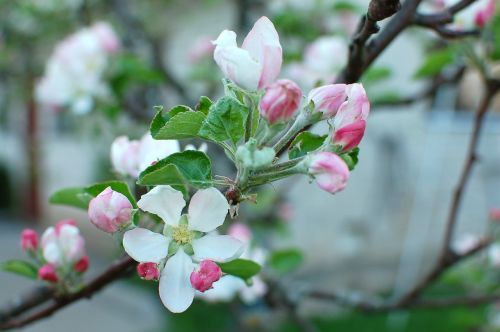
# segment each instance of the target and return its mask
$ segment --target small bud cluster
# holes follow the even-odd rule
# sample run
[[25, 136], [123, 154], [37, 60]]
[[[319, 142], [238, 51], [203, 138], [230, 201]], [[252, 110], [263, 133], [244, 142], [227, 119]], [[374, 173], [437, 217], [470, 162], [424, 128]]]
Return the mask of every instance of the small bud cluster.
[[80, 277], [89, 267], [89, 259], [86, 253], [84, 241], [77, 226], [75, 221], [71, 219], [60, 220], [55, 226], [47, 228], [39, 239], [37, 232], [32, 229], [25, 229], [21, 232], [20, 241], [20, 245], [23, 251], [27, 253], [33, 262], [33, 265], [37, 267], [39, 279], [59, 286], [65, 289], [76, 286], [79, 281]]

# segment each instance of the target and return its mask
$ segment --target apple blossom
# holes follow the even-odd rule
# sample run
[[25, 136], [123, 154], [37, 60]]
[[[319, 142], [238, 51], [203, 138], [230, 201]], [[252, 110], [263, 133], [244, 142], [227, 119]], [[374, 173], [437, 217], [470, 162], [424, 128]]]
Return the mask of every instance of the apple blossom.
[[336, 36], [321, 36], [312, 43], [307, 46], [304, 55], [304, 65], [315, 72], [325, 80], [327, 81], [326, 83], [333, 81], [335, 77], [329, 77], [324, 75], [330, 75], [333, 73], [337, 73], [346, 65], [348, 56], [348, 48], [346, 40], [344, 38]]
[[58, 224], [54, 227], [50, 227], [46, 229], [41, 238], [41, 243], [42, 253], [45, 260], [56, 267], [62, 266], [68, 264], [73, 264], [77, 262], [85, 256], [85, 246], [83, 237], [81, 236], [78, 228], [65, 220]]
[[452, 248], [454, 252], [461, 255], [466, 253], [475, 248], [479, 244], [482, 239], [481, 237], [475, 234], [467, 233], [458, 238], [458, 240], [454, 241], [452, 245]]
[[20, 244], [23, 251], [30, 252], [34, 252], [38, 247], [38, 235], [35, 230], [29, 229], [24, 229], [21, 234]]
[[76, 272], [81, 273], [83, 273], [88, 269], [89, 265], [89, 257], [87, 256], [83, 256], [79, 261], [74, 264], [73, 268]]
[[370, 104], [364, 88], [361, 84], [356, 83], [347, 86], [347, 100], [340, 107], [335, 117], [334, 122], [335, 132], [333, 136], [333, 143], [342, 147], [342, 151], [347, 151], [358, 146], [362, 139], [363, 138], [366, 126], [366, 122], [370, 109]]
[[180, 151], [179, 141], [173, 140], [155, 140], [148, 131], [141, 139], [140, 141], [132, 140], [125, 136], [116, 137], [111, 146], [111, 162], [114, 170], [121, 175], [128, 175], [136, 178], [141, 172], [155, 162], [172, 154]]
[[340, 157], [333, 153], [329, 152], [318, 152], [309, 156], [306, 162], [308, 166], [308, 171], [311, 176], [313, 176], [320, 188], [332, 194], [341, 191], [346, 187], [349, 176], [349, 170], [347, 165]]
[[260, 115], [264, 118], [272, 125], [279, 122], [288, 122], [295, 114], [300, 105], [302, 94], [300, 87], [293, 81], [286, 79], [280, 79], [266, 87], [265, 93], [260, 102]]
[[190, 281], [193, 288], [201, 292], [204, 292], [211, 288], [212, 288], [213, 283], [217, 281], [221, 278], [222, 274], [221, 268], [214, 262], [210, 260], [203, 260], [199, 265], [197, 269], [191, 273], [190, 277]]
[[140, 278], [144, 280], [158, 280], [160, 276], [160, 271], [159, 271], [157, 263], [149, 262], [145, 262], [143, 263], [139, 263], [137, 266], [137, 272]]
[[156, 233], [144, 228], [137, 228], [128, 231], [124, 234], [123, 245], [126, 252], [135, 260], [141, 263], [153, 263], [162, 264], [166, 261], [160, 276], [159, 289], [160, 297], [164, 305], [172, 312], [183, 312], [191, 305], [196, 291], [191, 284], [190, 277], [196, 266], [196, 262], [207, 260], [218, 262], [231, 261], [240, 255], [243, 249], [243, 244], [233, 237], [226, 235], [218, 235], [212, 232], [222, 225], [229, 210], [229, 205], [223, 194], [215, 188], [199, 189], [192, 197], [186, 214], [181, 213], [186, 204], [182, 193], [167, 185], [161, 185], [154, 188], [142, 197], [138, 202], [139, 209], [156, 215], [162, 219], [165, 224], [163, 234]]
[[322, 113], [324, 119], [329, 118], [335, 116], [341, 105], [345, 102], [347, 95], [346, 93], [347, 85], [343, 84], [331, 84], [316, 88], [310, 91], [307, 97], [307, 103], [312, 101], [314, 104], [314, 112], [318, 112]]
[[37, 84], [35, 93], [36, 99], [40, 104], [56, 108], [69, 106], [75, 113], [81, 114], [90, 112], [94, 105], [94, 98], [102, 98], [108, 95], [108, 87], [104, 80], [104, 73], [108, 65], [109, 52], [115, 52], [120, 43], [108, 23], [100, 22], [92, 26], [84, 28], [69, 36], [59, 43], [47, 62], [44, 75]]
[[111, 187], [108, 187], [89, 202], [88, 215], [90, 220], [96, 227], [105, 232], [110, 233], [114, 233], [124, 228], [130, 224], [133, 206], [125, 195], [122, 194], [111, 189]]
[[481, 8], [476, 12], [474, 21], [476, 26], [481, 28], [485, 26], [493, 17], [495, 13], [496, 5], [496, 0], [489, 0], [487, 4], [482, 8]]
[[215, 61], [225, 76], [226, 77], [241, 87], [248, 90], [254, 91], [265, 87], [276, 79], [280, 72], [282, 63], [282, 49], [279, 40], [278, 34], [273, 24], [268, 18], [264, 16], [259, 19], [245, 38], [241, 48], [237, 46], [236, 39], [236, 34], [234, 31], [224, 30], [213, 43], [215, 44], [214, 57]]
[[[267, 285], [259, 276], [255, 276], [251, 279], [252, 283], [249, 287], [241, 278], [230, 275], [223, 275], [217, 283], [213, 283], [212, 287], [203, 293], [198, 294], [199, 297], [208, 301], [230, 301], [238, 294], [242, 301], [248, 304], [252, 304], [267, 293]], [[264, 265], [267, 259], [267, 252], [259, 247], [253, 247], [251, 242], [253, 237], [249, 227], [242, 223], [233, 223], [228, 230], [228, 235], [233, 236], [245, 244], [245, 249], [240, 258], [249, 259], [256, 262], [261, 265]]]
[[47, 281], [51, 283], [55, 283], [59, 281], [58, 275], [56, 269], [53, 265], [49, 263], [42, 266], [38, 269], [38, 278], [42, 280]]

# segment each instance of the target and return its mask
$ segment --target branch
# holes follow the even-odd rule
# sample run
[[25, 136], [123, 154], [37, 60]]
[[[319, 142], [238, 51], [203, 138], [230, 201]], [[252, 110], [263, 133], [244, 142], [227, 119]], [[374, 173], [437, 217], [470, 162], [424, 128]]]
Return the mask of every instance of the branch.
[[[407, 304], [418, 298], [423, 291], [432, 283], [441, 276], [446, 269], [457, 262], [457, 256], [451, 248], [451, 242], [465, 188], [471, 175], [472, 169], [474, 164], [477, 159], [477, 150], [479, 138], [481, 131], [484, 117], [488, 109], [493, 97], [499, 89], [499, 85], [497, 81], [493, 80], [485, 80], [486, 90], [485, 94], [479, 106], [475, 116], [473, 131], [470, 140], [467, 155], [460, 178], [453, 195], [445, 228], [443, 244], [439, 258], [434, 268], [406, 295], [399, 301], [403, 305]], [[488, 244], [484, 243], [483, 247]]]
[[[0, 324], [0, 330], [6, 330], [23, 327], [33, 322], [50, 316], [62, 308], [74, 302], [84, 298], [89, 298], [94, 294], [112, 282], [124, 276], [133, 267], [135, 263], [133, 259], [128, 256], [114, 262], [109, 268], [92, 280], [79, 291], [74, 293], [61, 296], [52, 295], [52, 302], [45, 307], [23, 318], [17, 319], [11, 319]], [[21, 312], [17, 311], [18, 315]]]
[[372, 35], [377, 33], [380, 29], [377, 22], [385, 19], [395, 14], [401, 7], [399, 0], [372, 0], [369, 5], [367, 13], [361, 19], [357, 32], [354, 36], [350, 44], [349, 51], [349, 55], [347, 67], [348, 68], [345, 74], [345, 80], [349, 82], [353, 82], [357, 80], [356, 77], [360, 77], [363, 70], [363, 66], [365, 50], [365, 45], [367, 41]]

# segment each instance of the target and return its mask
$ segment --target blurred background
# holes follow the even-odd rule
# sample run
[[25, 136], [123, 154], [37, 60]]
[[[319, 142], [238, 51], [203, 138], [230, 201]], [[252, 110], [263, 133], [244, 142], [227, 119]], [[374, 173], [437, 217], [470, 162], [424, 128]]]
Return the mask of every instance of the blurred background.
[[[75, 218], [85, 237], [91, 261], [89, 276], [102, 270], [119, 252], [113, 239], [93, 228], [84, 211], [48, 204], [49, 195], [60, 188], [86, 185], [113, 177], [109, 154], [112, 140], [122, 134], [138, 140], [147, 130], [156, 104], [170, 107], [181, 103], [194, 107], [201, 94], [215, 99], [222, 94], [221, 75], [213, 60], [211, 42], [224, 28], [236, 31], [241, 39], [259, 16], [267, 15], [277, 27], [286, 59], [280, 77], [296, 80], [305, 94], [317, 84], [331, 82], [347, 62], [348, 42], [369, 1], [313, 0], [150, 0], [146, 1], [92, 0], [20, 0], [0, 2], [0, 261], [22, 256], [18, 243], [19, 233], [25, 226], [40, 230], [62, 219]], [[472, 126], [473, 112], [483, 90], [478, 76], [458, 55], [457, 47], [438, 40], [434, 33], [415, 28], [404, 33], [386, 50], [362, 79], [372, 104], [366, 135], [360, 147], [360, 159], [346, 190], [332, 197], [299, 176], [263, 188], [258, 205], [246, 208], [241, 214], [253, 229], [255, 244], [267, 251], [283, 248], [295, 249], [301, 262], [282, 278], [283, 283], [297, 292], [312, 286], [354, 297], [403, 294], [433, 262], [439, 247], [452, 193], [462, 166]], [[242, 296], [223, 302], [212, 303], [199, 299], [188, 312], [173, 316], [160, 304], [155, 284], [132, 279], [117, 282], [88, 301], [80, 301], [56, 315], [25, 328], [25, 331], [193, 331], [300, 331], [301, 327], [286, 317], [286, 310], [270, 303], [263, 294], [249, 302]], [[383, 314], [360, 314], [323, 302], [304, 300], [300, 309], [322, 331], [489, 331], [500, 329], [500, 312], [495, 304], [480, 307], [406, 311]], [[492, 230], [487, 211], [500, 204], [500, 126], [498, 95], [492, 112], [488, 114], [480, 145], [480, 161], [468, 186], [454, 239], [459, 248]], [[434, 292], [441, 294], [459, 294], [471, 289], [494, 289], [500, 275], [484, 255], [455, 268]], [[50, 60], [69, 43], [82, 31], [101, 31], [107, 43], [101, 54], [87, 46], [88, 55], [77, 63], [67, 62], [68, 77], [58, 79]], [[34, 283], [0, 271], [0, 304], [31, 288]], [[208, 146], [217, 174], [233, 175], [217, 146]], [[424, 9], [434, 10], [429, 0]]]

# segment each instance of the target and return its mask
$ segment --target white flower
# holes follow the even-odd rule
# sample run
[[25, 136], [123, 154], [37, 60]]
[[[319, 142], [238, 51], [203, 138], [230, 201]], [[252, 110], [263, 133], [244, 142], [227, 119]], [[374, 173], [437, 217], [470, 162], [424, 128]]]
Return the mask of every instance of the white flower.
[[190, 282], [190, 276], [196, 267], [196, 262], [208, 259], [217, 262], [223, 262], [230, 261], [238, 257], [242, 253], [243, 244], [232, 236], [210, 233], [222, 225], [228, 212], [229, 206], [224, 196], [215, 188], [201, 189], [192, 196], [187, 214], [181, 215], [182, 211], [186, 204], [181, 193], [169, 186], [157, 186], [141, 197], [137, 205], [143, 210], [159, 216], [165, 223], [163, 234], [156, 233], [144, 228], [137, 228], [124, 233], [123, 244], [126, 252], [135, 260], [141, 263], [152, 262], [161, 265], [166, 260], [165, 265], [161, 273], [159, 285], [160, 298], [165, 306], [172, 312], [183, 312], [190, 306], [195, 295], [195, 291]]

